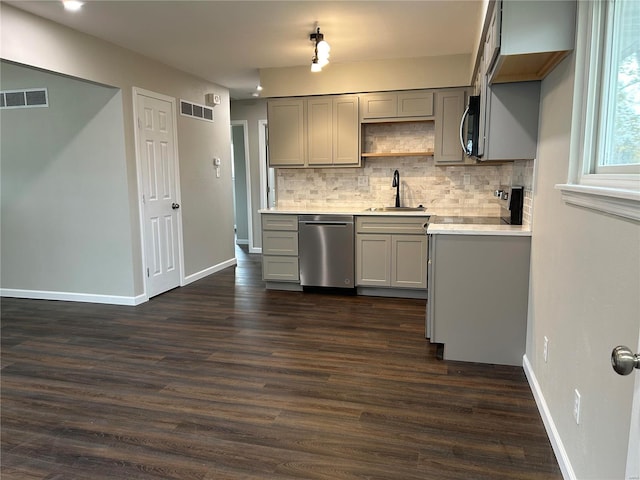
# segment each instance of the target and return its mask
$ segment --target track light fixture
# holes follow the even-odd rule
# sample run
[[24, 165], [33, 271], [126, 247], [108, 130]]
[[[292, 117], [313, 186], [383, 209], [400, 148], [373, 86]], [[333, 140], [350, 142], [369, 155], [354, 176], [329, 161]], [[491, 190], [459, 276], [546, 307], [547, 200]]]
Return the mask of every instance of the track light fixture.
[[320, 29], [318, 26], [315, 33], [310, 34], [310, 39], [314, 44], [314, 55], [312, 59], [311, 68], [311, 72], [320, 72], [324, 66], [329, 63], [330, 47], [328, 43], [324, 39], [324, 35], [320, 33]]

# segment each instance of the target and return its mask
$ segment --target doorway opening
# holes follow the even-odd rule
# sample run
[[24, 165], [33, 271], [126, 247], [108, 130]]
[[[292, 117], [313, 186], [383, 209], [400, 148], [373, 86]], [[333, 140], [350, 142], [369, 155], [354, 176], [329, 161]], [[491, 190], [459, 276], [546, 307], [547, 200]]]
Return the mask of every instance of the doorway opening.
[[253, 217], [252, 213], [250, 163], [248, 133], [248, 122], [244, 120], [231, 121], [232, 182], [233, 186], [234, 216], [236, 244], [241, 245], [248, 245], [250, 250], [253, 246], [253, 229], [252, 227]]

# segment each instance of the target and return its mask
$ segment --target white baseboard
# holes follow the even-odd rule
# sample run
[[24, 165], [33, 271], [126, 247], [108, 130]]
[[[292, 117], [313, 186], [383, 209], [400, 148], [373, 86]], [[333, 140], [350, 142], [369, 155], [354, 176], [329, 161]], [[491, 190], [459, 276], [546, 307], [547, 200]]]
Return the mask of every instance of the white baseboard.
[[10, 289], [0, 289], [0, 296], [5, 297], [33, 299], [66, 301], [107, 304], [134, 306], [138, 305], [148, 300], [145, 295], [140, 295], [133, 297], [96, 294], [90, 294], [71, 292], [41, 291], [37, 290]]
[[567, 480], [577, 480], [576, 476], [558, 431], [556, 427], [541, 389], [531, 365], [526, 355], [523, 355], [523, 367], [539, 411], [541, 415], [545, 428], [553, 449], [564, 479]]
[[260, 247], [249, 247], [249, 253], [253, 253], [260, 254], [262, 253], [262, 248]]
[[183, 286], [187, 285], [203, 278], [207, 276], [220, 271], [226, 268], [233, 266], [237, 264], [236, 257], [233, 258], [190, 275], [185, 276]]

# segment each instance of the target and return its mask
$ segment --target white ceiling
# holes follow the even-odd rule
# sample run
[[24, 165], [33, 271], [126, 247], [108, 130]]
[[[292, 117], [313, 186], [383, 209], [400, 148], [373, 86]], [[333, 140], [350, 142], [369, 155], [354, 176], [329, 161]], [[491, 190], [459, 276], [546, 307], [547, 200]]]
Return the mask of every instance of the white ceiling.
[[276, 1], [269, 0], [247, 1], [242, 0], [228, 1], [139, 1], [87, 0], [81, 11], [73, 13], [64, 10], [60, 1], [17, 1], [5, 1], [22, 9], [137, 52], [230, 89], [232, 98], [249, 98], [259, 82], [259, 68], [309, 65], [314, 50], [309, 38], [317, 23], [331, 47], [331, 61], [336, 63], [472, 53], [479, 33], [481, 13], [485, 2], [481, 0], [377, 1]]

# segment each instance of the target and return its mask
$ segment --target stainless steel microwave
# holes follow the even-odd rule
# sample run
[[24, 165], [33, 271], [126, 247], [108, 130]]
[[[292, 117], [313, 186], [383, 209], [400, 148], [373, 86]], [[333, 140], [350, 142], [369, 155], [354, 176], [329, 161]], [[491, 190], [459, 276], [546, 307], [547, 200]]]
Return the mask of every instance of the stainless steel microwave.
[[460, 143], [466, 155], [474, 157], [479, 157], [479, 151], [480, 119], [480, 96], [470, 96], [468, 104], [462, 116], [460, 127]]

